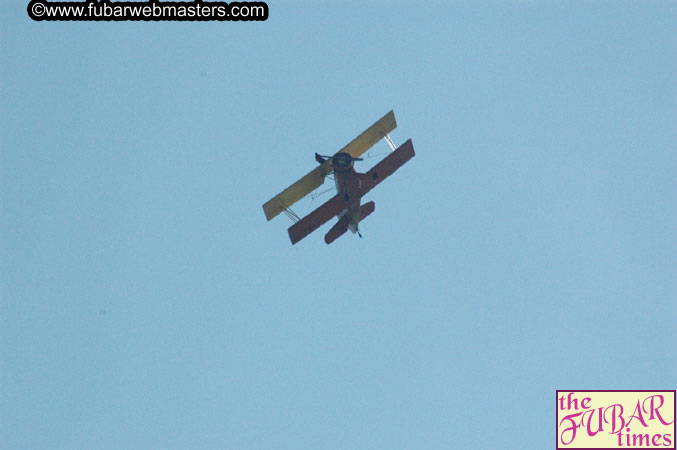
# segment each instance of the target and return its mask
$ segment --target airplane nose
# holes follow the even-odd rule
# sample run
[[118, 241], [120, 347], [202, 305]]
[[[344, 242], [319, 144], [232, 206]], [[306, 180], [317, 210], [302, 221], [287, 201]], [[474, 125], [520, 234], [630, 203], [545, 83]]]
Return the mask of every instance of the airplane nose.
[[341, 152], [334, 155], [333, 160], [333, 165], [336, 167], [349, 167], [352, 163], [352, 158], [350, 154]]

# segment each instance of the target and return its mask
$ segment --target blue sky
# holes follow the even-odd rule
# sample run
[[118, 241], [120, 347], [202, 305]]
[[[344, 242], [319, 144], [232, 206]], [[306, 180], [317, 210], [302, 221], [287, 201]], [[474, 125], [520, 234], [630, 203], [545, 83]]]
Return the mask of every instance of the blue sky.
[[[676, 182], [677, 162], [677, 9], [674, 2], [269, 2], [270, 18], [259, 23], [33, 23], [21, 1], [0, 5], [0, 448], [19, 449], [519, 448], [538, 449], [554, 447], [555, 389], [674, 389], [677, 376]], [[400, 126], [390, 135], [399, 144], [412, 137], [418, 155], [368, 196], [377, 209], [361, 226], [363, 240], [349, 234], [327, 247], [322, 240], [329, 224], [294, 247], [288, 241], [286, 216], [267, 222], [260, 205], [315, 166], [313, 153], [332, 154], [392, 108]], [[323, 200], [302, 201], [293, 209], [302, 216]], [[383, 154], [389, 147], [380, 141], [371, 154]], [[379, 159], [358, 163], [364, 172]]]

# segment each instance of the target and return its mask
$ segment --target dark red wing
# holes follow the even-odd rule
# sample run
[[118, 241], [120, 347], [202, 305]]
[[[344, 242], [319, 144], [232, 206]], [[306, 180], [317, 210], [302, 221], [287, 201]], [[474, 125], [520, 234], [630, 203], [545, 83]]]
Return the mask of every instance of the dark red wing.
[[347, 208], [347, 204], [343, 198], [336, 195], [289, 228], [288, 232], [293, 245], [321, 226], [333, 217], [337, 216], [340, 212]]
[[363, 196], [386, 178], [394, 173], [399, 168], [408, 161], [415, 156], [412, 140], [409, 139], [375, 166], [362, 176], [360, 189]]

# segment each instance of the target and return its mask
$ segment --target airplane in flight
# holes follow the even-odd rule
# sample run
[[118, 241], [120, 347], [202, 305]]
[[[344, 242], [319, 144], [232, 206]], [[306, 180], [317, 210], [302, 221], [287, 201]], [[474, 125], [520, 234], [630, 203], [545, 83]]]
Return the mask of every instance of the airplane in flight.
[[[269, 221], [283, 211], [296, 222], [288, 230], [292, 244], [295, 244], [334, 217], [339, 219], [325, 236], [325, 241], [328, 245], [349, 230], [361, 236], [358, 224], [374, 211], [375, 205], [373, 201], [362, 204], [362, 199], [369, 191], [415, 156], [413, 145], [410, 139], [396, 149], [388, 134], [397, 127], [393, 110], [384, 116], [333, 156], [321, 156], [315, 152], [315, 158], [319, 165], [314, 169], [263, 205], [264, 213]], [[304, 197], [323, 184], [326, 177], [333, 173], [337, 194], [303, 218], [298, 217], [291, 209], [291, 205]], [[359, 157], [381, 139], [385, 139], [393, 151], [381, 161], [365, 173], [359, 173], [354, 168], [354, 162], [363, 160]]]

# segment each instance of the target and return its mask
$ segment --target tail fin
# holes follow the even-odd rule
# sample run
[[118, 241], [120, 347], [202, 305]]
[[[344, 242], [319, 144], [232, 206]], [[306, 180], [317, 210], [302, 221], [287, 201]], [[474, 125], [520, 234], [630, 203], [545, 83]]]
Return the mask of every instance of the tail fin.
[[[346, 214], [339, 219], [339, 220], [330, 230], [325, 236], [325, 243], [330, 244], [345, 233], [348, 229], [349, 222]], [[361, 205], [360, 210], [360, 221], [363, 220], [375, 210], [375, 203], [372, 201]]]

